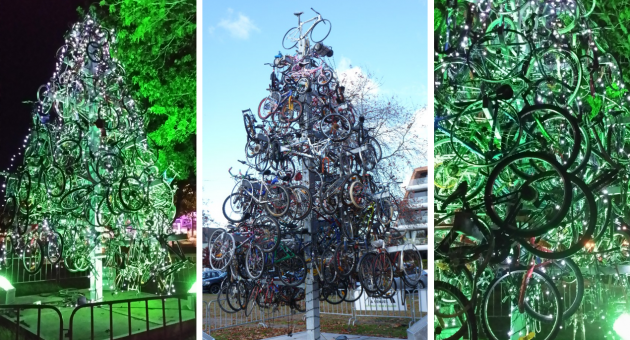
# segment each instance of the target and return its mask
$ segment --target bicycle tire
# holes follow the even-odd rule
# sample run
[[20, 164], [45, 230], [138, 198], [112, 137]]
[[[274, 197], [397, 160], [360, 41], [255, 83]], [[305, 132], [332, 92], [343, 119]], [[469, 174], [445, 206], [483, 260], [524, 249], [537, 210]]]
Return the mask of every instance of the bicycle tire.
[[[580, 269], [574, 261], [569, 258], [562, 259], [561, 265], [566, 265], [574, 273], [576, 281], [576, 290], [570, 305], [565, 306], [563, 314], [563, 320], [568, 320], [577, 311], [581, 304], [584, 294], [584, 279]], [[526, 301], [525, 307], [530, 315], [537, 320], [543, 322], [549, 322], [551, 321], [548, 315], [543, 315], [538, 313], [530, 307]], [[563, 299], [563, 305], [567, 305], [567, 300]], [[550, 265], [557, 264], [555, 262]]]
[[259, 239], [258, 242], [263, 253], [271, 253], [277, 249], [280, 243], [280, 230], [279, 225], [276, 219], [270, 216], [266, 215], [261, 215], [254, 220], [253, 227], [257, 229], [266, 229], [267, 233], [269, 234], [267, 238], [261, 241]]
[[268, 105], [271, 107], [273, 103], [272, 102], [273, 99], [269, 98], [270, 97], [266, 97], [261, 100], [261, 101], [258, 107], [258, 115], [261, 120], [265, 120], [274, 114], [275, 110], [271, 109], [269, 109], [269, 113], [265, 115], [265, 114], [262, 113], [261, 108], [263, 108], [263, 109]]
[[[528, 151], [506, 157], [499, 162], [491, 172], [488, 177], [484, 197], [484, 205], [487, 212], [487, 216], [497, 225], [501, 228], [506, 229], [513, 235], [517, 237], [535, 237], [541, 235], [558, 226], [562, 221], [566, 215], [570, 207], [572, 200], [572, 188], [568, 175], [554, 157], [542, 152]], [[541, 160], [546, 162], [561, 176], [563, 188], [564, 199], [555, 216], [544, 225], [536, 229], [520, 229], [504, 221], [498, 214], [494, 208], [494, 198], [493, 191], [495, 183], [503, 169], [507, 168], [511, 163], [523, 158], [531, 158]]]
[[[336, 287], [333, 287], [337, 289], [333, 289], [332, 285], [328, 293], [332, 293], [336, 291], [336, 295], [341, 299], [337, 300], [332, 300], [333, 294], [327, 294], [325, 297], [325, 301], [333, 305], [337, 305], [342, 303], [346, 301], [346, 297], [348, 296], [348, 289], [347, 284], [343, 281], [339, 281], [335, 283]], [[342, 288], [339, 287], [341, 286]]]
[[[264, 271], [265, 265], [265, 259], [264, 254], [261, 247], [253, 243], [246, 253], [245, 266], [247, 275], [250, 279], [255, 280], [261, 277]], [[262, 262], [259, 271], [257, 266], [254, 266], [254, 263], [259, 264]]]
[[227, 294], [229, 283], [227, 286], [220, 288], [216, 301], [220, 308], [222, 310], [227, 313], [232, 314], [238, 312], [237, 310], [233, 310], [228, 304], [227, 301], [226, 292]]
[[530, 244], [527, 239], [519, 238], [518, 241], [526, 250], [533, 254], [542, 258], [551, 259], [559, 259], [568, 258], [582, 249], [586, 244], [592, 240], [592, 236], [595, 230], [597, 223], [597, 207], [594, 196], [589, 186], [576, 176], [571, 174], [567, 174], [567, 180], [569, 184], [573, 183], [582, 191], [583, 197], [588, 205], [589, 217], [588, 221], [583, 221], [586, 223], [586, 227], [580, 235], [578, 242], [563, 250], [550, 252], [538, 249]]
[[[544, 273], [538, 270], [534, 269], [532, 275], [538, 275], [542, 281], [547, 284], [549, 294], [545, 295], [554, 299], [556, 303], [555, 312], [556, 317], [553, 323], [551, 330], [544, 333], [539, 333], [538, 336], [545, 336], [544, 340], [550, 340], [554, 339], [559, 331], [562, 324], [563, 316], [563, 302], [556, 286], [551, 279]], [[504, 334], [501, 334], [501, 337], [496, 336], [490, 328], [489, 321], [489, 306], [492, 291], [494, 287], [501, 283], [501, 281], [515, 274], [526, 273], [528, 269], [521, 269], [519, 270], [513, 270], [505, 273], [501, 276], [497, 276], [490, 284], [483, 296], [481, 307], [481, 324], [485, 334], [491, 340], [495, 340], [504, 339]], [[515, 279], [515, 284], [520, 285], [515, 289], [520, 290], [521, 278]], [[525, 313], [520, 313], [523, 314], [531, 315], [525, 308]], [[510, 314], [510, 318], [512, 319], [515, 317]], [[538, 277], [536, 282], [540, 282]], [[533, 281], [531, 278], [529, 282]]]
[[350, 185], [349, 194], [352, 203], [356, 208], [362, 209], [366, 207], [369, 202], [368, 194], [366, 192], [366, 187], [360, 180], [356, 180]]
[[[478, 334], [476, 318], [473, 308], [468, 308], [465, 313], [466, 317], [466, 322], [460, 329], [450, 336], [442, 339], [443, 340], [456, 340], [464, 338], [472, 340], [478, 340]], [[434, 281], [434, 289], [437, 296], [437, 292], [442, 291], [447, 293], [453, 297], [462, 306], [469, 306], [470, 302], [466, 296], [458, 289], [454, 286], [446, 282], [440, 281]], [[434, 331], [437, 336], [441, 333], [441, 327], [439, 331]]]
[[[297, 286], [301, 284], [305, 281], [307, 270], [306, 262], [301, 256], [297, 255], [290, 259], [283, 261], [274, 264], [279, 273], [278, 278], [279, 276], [280, 281], [287, 286]], [[292, 277], [297, 276], [297, 280], [290, 280], [285, 274], [288, 272], [295, 272], [298, 271], [298, 275], [293, 274]]]
[[238, 312], [242, 309], [241, 306], [240, 289], [239, 291], [238, 282], [240, 281], [234, 281], [229, 284], [229, 285], [227, 289], [226, 299], [228, 304], [230, 308]]
[[[31, 251], [25, 250], [26, 253], [31, 252], [28, 257], [25, 253], [22, 257], [23, 267], [26, 272], [31, 275], [34, 275], [40, 272], [43, 262], [45, 255], [44, 249], [42, 244], [39, 240], [33, 239], [24, 247], [27, 249], [35, 247]], [[32, 258], [33, 250], [39, 250], [39, 254], [38, 258], [33, 261]], [[31, 259], [30, 263], [31, 264], [27, 263], [27, 258]]]
[[[311, 40], [315, 43], [320, 43], [326, 39], [330, 33], [332, 26], [329, 20], [325, 19], [322, 20], [317, 22], [316, 22], [312, 28], [310, 34]], [[328, 26], [327, 28], [327, 32], [323, 38], [318, 40], [315, 38], [320, 38], [318, 37], [314, 38], [313, 35], [315, 33], [315, 29], [318, 27], [322, 27], [322, 26], [318, 24], [322, 23]]]
[[283, 48], [287, 49], [291, 49], [297, 45], [299, 40], [293, 41], [291, 40], [287, 40], [287, 36], [289, 39], [293, 39], [292, 35], [293, 37], [297, 32], [297, 38], [299, 39], [299, 32], [298, 27], [293, 27], [286, 32], [283, 38], [282, 43]]
[[64, 247], [63, 238], [60, 233], [59, 233], [55, 231], [51, 234], [53, 234], [55, 239], [54, 244], [58, 245], [57, 246], [58, 252], [58, 257], [51, 257], [51, 241], [50, 237], [47, 241], [46, 254], [46, 256], [51, 264], [55, 266], [60, 262], [63, 257], [63, 251]]
[[346, 247], [343, 245], [339, 245], [336, 249], [334, 254], [335, 268], [337, 272], [341, 278], [345, 278], [351, 275], [354, 271], [356, 267], [358, 260], [358, 254], [353, 247]]
[[296, 198], [299, 196], [303, 198], [298, 200], [306, 204], [306, 209], [302, 208], [294, 211], [295, 215], [294, 214], [293, 219], [299, 221], [304, 219], [309, 216], [312, 210], [313, 206], [313, 199], [309, 189], [305, 186], [301, 185], [292, 185], [289, 189], [293, 191]]
[[[241, 222], [245, 219], [248, 214], [249, 210], [251, 210], [252, 203], [251, 201], [251, 197], [249, 197], [249, 204], [247, 201], [243, 206], [242, 212], [238, 217], [231, 215], [228, 216], [227, 204], [229, 207], [233, 207], [233, 202], [229, 201], [232, 199], [247, 200], [246, 196], [239, 193], [233, 193], [227, 197], [224, 201], [222, 209], [224, 217], [229, 221], [233, 223], [237, 223]], [[234, 210], [230, 208], [231, 211]]]

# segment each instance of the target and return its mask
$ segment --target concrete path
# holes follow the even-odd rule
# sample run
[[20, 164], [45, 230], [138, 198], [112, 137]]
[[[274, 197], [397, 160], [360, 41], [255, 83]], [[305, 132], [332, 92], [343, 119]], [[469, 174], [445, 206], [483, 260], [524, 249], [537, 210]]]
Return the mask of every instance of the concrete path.
[[[286, 335], [270, 338], [264, 340], [307, 340], [306, 332], [299, 332], [301, 333], [296, 333], [291, 337]], [[344, 334], [348, 340], [387, 340], [398, 339], [396, 338], [388, 338], [365, 336]], [[343, 335], [341, 334], [325, 333], [321, 333], [321, 337], [320, 340], [335, 340], [335, 338]]]

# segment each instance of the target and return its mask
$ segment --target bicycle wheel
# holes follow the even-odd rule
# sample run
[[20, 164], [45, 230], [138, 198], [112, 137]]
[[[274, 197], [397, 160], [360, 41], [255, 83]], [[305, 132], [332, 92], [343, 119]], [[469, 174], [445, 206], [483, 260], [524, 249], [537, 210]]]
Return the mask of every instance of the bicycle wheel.
[[288, 286], [297, 286], [301, 284], [305, 281], [307, 271], [306, 264], [305, 260], [300, 256], [294, 256], [294, 257], [280, 262], [275, 264], [275, 266], [279, 273], [279, 278], [281, 282]]
[[360, 259], [357, 267], [357, 271], [359, 275], [359, 280], [364, 290], [368, 293], [374, 293], [378, 291], [374, 268], [377, 255], [376, 253], [371, 252], [366, 254]]
[[362, 209], [366, 207], [369, 202], [369, 196], [368, 188], [359, 180], [355, 180], [350, 186], [349, 193], [352, 204], [357, 208]]
[[23, 266], [25, 270], [28, 274], [33, 275], [37, 274], [41, 269], [43, 263], [44, 255], [44, 250], [43, 246], [39, 240], [35, 239], [30, 239], [32, 240], [27, 241], [25, 246], [24, 253], [22, 257], [23, 261]]
[[377, 206], [377, 210], [376, 212], [378, 220], [384, 225], [385, 225], [389, 224], [392, 220], [393, 212], [393, 207], [389, 200], [387, 199], [381, 198], [378, 203]]
[[283, 38], [282, 45], [285, 49], [290, 49], [296, 46], [299, 41], [300, 36], [299, 35], [299, 31], [297, 27], [293, 27], [286, 32]]
[[325, 296], [325, 301], [333, 305], [336, 305], [346, 301], [346, 297], [348, 296], [348, 289], [347, 285], [345, 281], [339, 281], [337, 282], [323, 287], [322, 290]]
[[567, 174], [567, 180], [572, 188], [572, 192], [574, 197], [571, 203], [566, 216], [557, 227], [539, 236], [533, 241], [523, 238], [517, 240], [521, 245], [531, 253], [542, 258], [551, 259], [561, 259], [566, 258], [580, 251], [588, 242], [592, 241], [592, 236], [596, 228], [598, 211], [595, 199], [590, 187], [575, 175]]
[[218, 270], [224, 270], [229, 264], [233, 257], [235, 249], [235, 242], [233, 236], [229, 233], [224, 230], [220, 229], [214, 232], [211, 236], [211, 239], [214, 241], [210, 245], [209, 253], [210, 257], [210, 264], [213, 269]]
[[[511, 234], [520, 237], [536, 237], [558, 226], [567, 214], [573, 198], [571, 182], [567, 174], [556, 160], [545, 153], [528, 151], [513, 155], [505, 158], [499, 162], [489, 175], [485, 190], [484, 201], [488, 217], [497, 225], [508, 230]], [[528, 175], [528, 179], [520, 178], [523, 173]]]
[[293, 213], [293, 219], [298, 221], [306, 218], [310, 213], [312, 209], [313, 204], [312, 197], [308, 188], [304, 186], [300, 185], [294, 185], [289, 188], [292, 194], [291, 197], [291, 209]]
[[462, 292], [454, 286], [446, 282], [440, 281], [434, 281], [434, 299], [435, 303], [434, 322], [434, 329], [435, 339], [446, 340], [455, 340], [463, 338], [473, 340], [478, 339], [478, 334], [475, 314], [470, 302]]
[[49, 235], [46, 242], [47, 244], [47, 248], [46, 255], [48, 259], [52, 265], [57, 265], [63, 257], [63, 238], [59, 233], [55, 231], [50, 234]]
[[257, 245], [253, 244], [248, 250], [246, 254], [245, 264], [247, 274], [250, 278], [254, 280], [260, 278], [264, 272], [265, 262], [265, 258], [262, 249]]
[[545, 340], [551, 340], [555, 338], [562, 324], [563, 316], [563, 301], [557, 288], [551, 279], [541, 271], [534, 270], [523, 288], [523, 280], [528, 271], [526, 268], [508, 272], [496, 277], [484, 294], [481, 304], [481, 322], [483, 330], [488, 338], [494, 340], [505, 339], [506, 334], [512, 335], [518, 332], [518, 336], [525, 336], [524, 328], [529, 325], [529, 329], [533, 329], [533, 323], [538, 322], [532, 317], [533, 313], [524, 306], [521, 310], [518, 306], [519, 300], [531, 302], [530, 307], [535, 313], [550, 316], [550, 320], [540, 323], [541, 330], [536, 337]]
[[418, 284], [421, 278], [422, 272], [422, 258], [420, 253], [412, 244], [410, 249], [404, 249], [401, 255], [402, 257], [402, 270], [404, 274], [402, 278], [406, 285], [410, 287], [415, 288]]
[[329, 20], [325, 19], [324, 19], [314, 24], [310, 34], [311, 40], [315, 43], [319, 43], [326, 39], [329, 34], [331, 30], [332, 26]]
[[290, 103], [285, 104], [283, 108], [278, 117], [282, 123], [290, 123], [299, 120], [302, 115], [303, 111], [303, 106], [299, 101], [295, 100], [291, 100]]
[[226, 219], [231, 222], [236, 223], [243, 221], [246, 217], [251, 209], [253, 201], [252, 197], [247, 194], [234, 193], [227, 197], [223, 204], [223, 213]]
[[305, 77], [301, 77], [298, 81], [296, 85], [297, 91], [300, 94], [305, 94], [306, 92], [310, 92], [311, 88], [310, 80], [309, 79]]
[[[562, 299], [564, 308], [563, 319], [568, 320], [577, 310], [580, 306], [584, 295], [584, 279], [580, 270], [576, 263], [569, 258], [560, 260], [556, 260], [545, 266], [545, 274], [552, 278], [557, 282], [561, 282], [563, 286], [563, 295]], [[553, 317], [539, 313], [534, 307], [530, 306], [530, 302], [526, 302], [525, 307], [528, 313], [534, 318], [542, 322], [551, 322]]]
[[375, 260], [374, 265], [374, 275], [376, 279], [376, 287], [379, 293], [384, 294], [389, 291], [392, 286], [393, 282], [393, 272], [394, 274], [393, 266], [387, 252], [382, 252], [384, 253], [379, 253]]
[[238, 312], [238, 310], [235, 310], [230, 307], [227, 301], [227, 294], [229, 285], [228, 281], [226, 280], [225, 279], [224, 283], [220, 289], [216, 300], [221, 310], [225, 312], [230, 314]]
[[320, 122], [319, 127], [321, 132], [328, 138], [334, 141], [339, 142], [346, 140], [351, 134], [352, 128], [348, 120], [345, 116], [338, 114], [329, 114], [323, 118]]
[[250, 316], [256, 304], [259, 304], [259, 300], [262, 293], [259, 285], [255, 284], [250, 291], [247, 299], [247, 303], [245, 311], [245, 316]]
[[242, 292], [239, 288], [238, 281], [233, 281], [235, 282], [231, 282], [227, 289], [227, 292], [226, 297], [227, 303], [232, 310], [239, 311], [242, 309], [241, 306], [241, 300], [245, 300], [246, 299], [239, 297]]
[[255, 219], [252, 227], [254, 228], [257, 236], [256, 241], [264, 253], [270, 253], [276, 250], [279, 245], [280, 235], [280, 229], [277, 220], [270, 216], [262, 215]]
[[275, 217], [280, 217], [284, 215], [288, 212], [290, 204], [290, 198], [287, 189], [280, 185], [269, 185], [267, 191], [263, 194], [264, 196], [263, 200], [265, 201], [264, 206], [269, 214]]
[[347, 293], [345, 297], [345, 301], [349, 303], [353, 303], [359, 300], [363, 293], [363, 286], [359, 284], [359, 282], [355, 279], [351, 277], [347, 281], [346, 279]]
[[277, 102], [273, 99], [269, 97], [264, 97], [261, 101], [258, 108], [258, 116], [259, 116], [261, 120], [265, 120], [268, 118], [276, 111], [277, 107]]
[[337, 247], [334, 256], [334, 267], [338, 274], [342, 277], [347, 277], [353, 273], [356, 264], [358, 260], [358, 253], [351, 247], [341, 245]]

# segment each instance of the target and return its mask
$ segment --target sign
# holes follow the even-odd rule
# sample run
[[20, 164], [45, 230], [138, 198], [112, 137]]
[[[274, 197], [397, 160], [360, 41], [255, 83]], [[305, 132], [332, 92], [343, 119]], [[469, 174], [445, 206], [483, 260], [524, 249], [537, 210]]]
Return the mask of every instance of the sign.
[[[379, 297], [369, 297], [364, 291], [358, 300], [354, 302], [356, 310], [377, 311], [389, 310], [390, 311], [405, 311], [407, 306], [403, 304], [403, 298], [402, 291], [398, 290], [394, 296], [393, 295], [391, 299]], [[356, 299], [356, 294], [360, 293], [357, 291], [353, 291]]]

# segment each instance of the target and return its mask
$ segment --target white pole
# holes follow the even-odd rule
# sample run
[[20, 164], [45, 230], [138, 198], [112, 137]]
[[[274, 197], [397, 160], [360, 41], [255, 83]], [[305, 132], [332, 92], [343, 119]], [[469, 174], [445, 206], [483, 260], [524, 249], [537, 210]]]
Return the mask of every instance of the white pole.
[[[306, 320], [307, 340], [320, 340], [320, 320], [319, 289], [318, 284], [313, 273], [313, 261], [315, 260], [310, 258], [310, 253], [306, 252], [305, 255], [307, 263], [307, 276], [305, 284], [306, 302]], [[312, 241], [311, 247], [316, 247], [314, 235], [317, 231], [317, 218], [313, 218], [313, 212], [305, 220], [309, 232], [305, 237], [305, 242]], [[307, 139], [312, 130], [312, 113], [309, 105], [305, 105], [305, 113], [306, 123], [304, 127], [307, 131]], [[311, 176], [310, 171], [303, 165], [304, 178], [308, 184], [309, 190], [313, 195], [314, 187], [314, 182], [315, 176]], [[300, 41], [300, 49], [304, 57], [305, 52], [306, 45], [304, 41]], [[307, 92], [304, 96], [305, 101], [310, 103], [311, 99], [311, 94]]]

